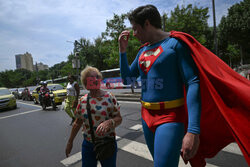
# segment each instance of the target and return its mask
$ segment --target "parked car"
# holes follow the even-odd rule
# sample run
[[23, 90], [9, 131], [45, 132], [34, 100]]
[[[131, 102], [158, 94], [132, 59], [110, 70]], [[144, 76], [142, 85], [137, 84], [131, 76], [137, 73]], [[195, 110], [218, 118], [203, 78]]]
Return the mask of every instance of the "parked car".
[[12, 88], [10, 89], [9, 89], [11, 93], [15, 96], [16, 100], [18, 97], [18, 88]]
[[17, 106], [16, 103], [16, 99], [13, 94], [10, 93], [12, 92], [8, 91], [10, 90], [4, 87], [1, 87], [0, 90], [0, 110], [8, 108], [13, 108], [14, 110]]
[[34, 91], [37, 86], [29, 86], [31, 87], [27, 87], [22, 91], [22, 95], [21, 96], [23, 100], [28, 100], [29, 101], [33, 100], [32, 95], [33, 89]]
[[17, 95], [17, 99], [21, 99], [22, 97], [22, 93], [25, 88], [18, 88]]
[[[55, 103], [58, 104], [56, 105], [62, 104], [62, 103], [66, 97], [67, 93], [67, 91], [62, 85], [58, 84], [48, 84], [47, 87], [53, 92], [54, 96]], [[40, 85], [38, 86], [33, 90], [32, 95], [33, 100], [35, 104], [41, 103], [39, 102], [39, 98], [40, 88], [41, 86]]]

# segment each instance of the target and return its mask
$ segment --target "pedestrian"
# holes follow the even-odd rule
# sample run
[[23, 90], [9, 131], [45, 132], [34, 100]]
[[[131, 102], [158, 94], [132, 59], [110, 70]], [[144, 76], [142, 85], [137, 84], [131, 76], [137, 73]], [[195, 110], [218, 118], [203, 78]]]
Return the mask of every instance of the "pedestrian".
[[[128, 17], [133, 29], [133, 35], [143, 44], [140, 49], [133, 63], [129, 66], [126, 54], [130, 32], [126, 30], [121, 33], [118, 40], [119, 44], [121, 78], [122, 76], [124, 84], [130, 84], [140, 76], [142, 81], [141, 104], [142, 125], [146, 142], [150, 152], [154, 160], [154, 167], [174, 167], [178, 166], [180, 154], [181, 154], [185, 162], [189, 161], [192, 166], [205, 166], [205, 162], [204, 158], [213, 156], [225, 146], [235, 140], [249, 151], [249, 143], [246, 142], [249, 138], [244, 135], [249, 132], [249, 128], [243, 125], [248, 123], [245, 118], [249, 118], [246, 112], [250, 107], [249, 102], [250, 97], [244, 90], [249, 90], [249, 83], [232, 70], [191, 36], [187, 34], [173, 31], [169, 33], [161, 30], [161, 17], [156, 7], [152, 5], [141, 6], [130, 12]], [[230, 97], [229, 92], [243, 100], [238, 102], [243, 106], [234, 103]], [[227, 124], [233, 124], [238, 130], [245, 133], [232, 133]], [[233, 120], [233, 115], [236, 117], [240, 116], [245, 123]], [[223, 104], [234, 105], [233, 109]], [[232, 115], [225, 117], [229, 110]], [[217, 92], [222, 89], [225, 90], [220, 92], [219, 97]]]
[[73, 123], [75, 119], [74, 112], [77, 106], [78, 102], [79, 95], [80, 93], [80, 89], [78, 83], [77, 84], [75, 76], [71, 75], [68, 75], [68, 79], [69, 81], [66, 88], [67, 90], [67, 96], [65, 100], [65, 109], [64, 107], [65, 112], [69, 115], [70, 118], [72, 118], [72, 120], [70, 124], [71, 126], [72, 124]]
[[[83, 133], [84, 139], [82, 145], [82, 167], [97, 167], [97, 151], [93, 151], [97, 144], [97, 141], [101, 141], [105, 142], [106, 138], [113, 139], [114, 143], [114, 150], [108, 158], [99, 161], [103, 167], [116, 167], [117, 148], [117, 144], [115, 138], [115, 128], [121, 124], [122, 120], [120, 113], [120, 106], [115, 97], [112, 93], [100, 89], [102, 75], [98, 69], [90, 66], [87, 66], [81, 73], [81, 81], [83, 85], [90, 92], [81, 97], [75, 113], [76, 119], [72, 127], [71, 133], [67, 144], [66, 151], [66, 156], [68, 157], [70, 153], [73, 146], [73, 141], [81, 126], [83, 126]], [[104, 150], [104, 154], [108, 154], [108, 152], [113, 148], [108, 148], [108, 150]], [[86, 109], [89, 104], [90, 108]], [[93, 122], [92, 126], [89, 122]], [[92, 121], [89, 119], [91, 117]]]

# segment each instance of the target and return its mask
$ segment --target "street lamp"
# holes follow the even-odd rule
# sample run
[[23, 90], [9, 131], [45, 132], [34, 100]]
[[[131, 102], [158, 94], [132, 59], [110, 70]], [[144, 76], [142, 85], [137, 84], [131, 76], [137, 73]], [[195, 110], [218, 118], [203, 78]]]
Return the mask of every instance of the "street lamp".
[[79, 76], [80, 63], [79, 52], [75, 52], [74, 58], [72, 60], [72, 68], [76, 69], [77, 73], [76, 71], [77, 75], [77, 78], [76, 78], [78, 82]]
[[68, 40], [65, 42], [73, 43], [74, 45], [74, 56], [72, 60], [72, 67], [74, 70], [75, 68], [77, 72], [76, 73], [77, 77], [76, 78], [78, 83], [79, 79], [79, 76], [80, 62], [79, 52], [76, 51], [76, 43], [79, 41], [75, 40], [75, 42], [73, 42]]

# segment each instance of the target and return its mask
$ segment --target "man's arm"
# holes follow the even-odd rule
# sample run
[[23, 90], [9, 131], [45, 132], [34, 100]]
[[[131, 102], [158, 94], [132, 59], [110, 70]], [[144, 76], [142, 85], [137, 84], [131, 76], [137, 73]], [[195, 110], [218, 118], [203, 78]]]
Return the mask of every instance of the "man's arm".
[[176, 52], [178, 55], [180, 72], [182, 76], [186, 91], [186, 95], [188, 114], [188, 127], [186, 135], [184, 137], [182, 147], [183, 159], [187, 160], [191, 159], [196, 153], [198, 149], [199, 145], [200, 123], [201, 111], [201, 107], [200, 88], [199, 81], [198, 70], [190, 54], [190, 52], [188, 48], [184, 43], [180, 42], [178, 42], [176, 46]]
[[121, 76], [125, 85], [131, 84], [131, 83], [136, 81], [136, 79], [139, 75], [138, 66], [138, 55], [131, 65], [132, 66], [129, 66], [126, 54], [126, 50], [128, 45], [129, 33], [130, 32], [126, 30], [121, 33], [118, 40], [119, 44], [119, 49], [120, 55], [119, 53], [120, 59], [120, 68]]

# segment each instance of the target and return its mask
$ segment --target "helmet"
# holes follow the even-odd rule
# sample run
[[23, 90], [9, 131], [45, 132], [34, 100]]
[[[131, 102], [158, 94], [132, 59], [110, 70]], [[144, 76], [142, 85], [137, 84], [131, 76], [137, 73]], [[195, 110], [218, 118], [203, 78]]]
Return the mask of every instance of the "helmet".
[[42, 85], [43, 85], [43, 81], [40, 81], [39, 84]]
[[47, 85], [47, 82], [45, 80], [42, 85]]

